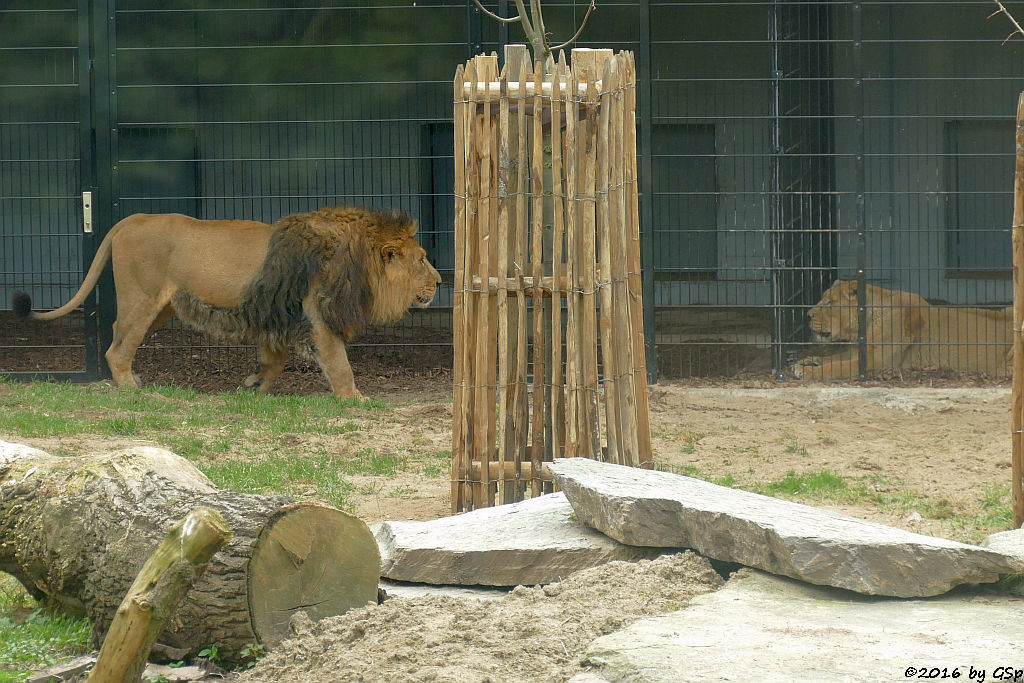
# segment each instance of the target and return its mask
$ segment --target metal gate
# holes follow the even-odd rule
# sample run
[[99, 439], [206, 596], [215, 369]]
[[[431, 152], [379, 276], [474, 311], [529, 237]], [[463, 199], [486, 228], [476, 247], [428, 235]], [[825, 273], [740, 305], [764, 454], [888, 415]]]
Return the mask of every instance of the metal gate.
[[[0, 74], [0, 297], [9, 302], [13, 289], [27, 290], [37, 308], [55, 308], [74, 295], [95, 251], [96, 235], [85, 220], [91, 207], [88, 193], [94, 189], [96, 163], [92, 97], [94, 28], [89, 0], [58, 0], [46, 3], [12, 2], [0, 10], [4, 44], [0, 51], [5, 66]], [[22, 377], [90, 380], [98, 377], [95, 294], [87, 299], [82, 310], [53, 323], [16, 323], [8, 311], [0, 312], [0, 372]]]

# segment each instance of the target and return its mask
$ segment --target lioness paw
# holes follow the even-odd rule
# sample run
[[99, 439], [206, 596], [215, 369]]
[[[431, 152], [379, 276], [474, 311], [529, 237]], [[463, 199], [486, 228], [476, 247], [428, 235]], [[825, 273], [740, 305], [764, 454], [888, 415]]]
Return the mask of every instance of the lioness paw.
[[819, 367], [822, 365], [822, 359], [819, 357], [808, 357], [798, 361], [790, 366], [789, 371], [795, 378], [800, 379], [808, 377], [810, 368]]

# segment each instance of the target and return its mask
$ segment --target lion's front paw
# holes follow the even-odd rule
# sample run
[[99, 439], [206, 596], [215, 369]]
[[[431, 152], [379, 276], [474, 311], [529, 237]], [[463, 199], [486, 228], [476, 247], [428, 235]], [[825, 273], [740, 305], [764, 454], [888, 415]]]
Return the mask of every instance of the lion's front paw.
[[789, 369], [790, 372], [795, 378], [800, 379], [808, 378], [812, 373], [812, 368], [819, 368], [822, 364], [822, 358], [815, 356], [811, 356], [803, 359], [792, 364]]

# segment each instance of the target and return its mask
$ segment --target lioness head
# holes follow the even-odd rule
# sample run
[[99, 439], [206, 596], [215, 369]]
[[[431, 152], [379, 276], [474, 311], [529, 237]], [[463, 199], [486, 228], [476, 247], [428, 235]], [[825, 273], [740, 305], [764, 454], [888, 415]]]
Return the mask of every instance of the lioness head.
[[[923, 311], [930, 305], [919, 295], [914, 293], [887, 289], [872, 285], [864, 285], [865, 317], [865, 333], [868, 343], [906, 342], [916, 337], [924, 324]], [[858, 339], [858, 282], [853, 280], [836, 280], [819, 301], [809, 312], [809, 326], [817, 342], [852, 342]]]
[[858, 327], [857, 304], [857, 282], [852, 280], [837, 280], [824, 293], [821, 299], [808, 313], [810, 328], [817, 342], [833, 342], [854, 341], [857, 336]]

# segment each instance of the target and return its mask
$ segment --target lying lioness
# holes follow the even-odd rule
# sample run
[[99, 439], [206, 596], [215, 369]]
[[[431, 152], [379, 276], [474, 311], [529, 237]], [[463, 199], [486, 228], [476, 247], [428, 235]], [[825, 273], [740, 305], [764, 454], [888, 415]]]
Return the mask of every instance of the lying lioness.
[[[996, 310], [931, 306], [923, 297], [913, 293], [866, 285], [866, 318], [867, 372], [891, 369], [940, 368], [997, 375], [1009, 375], [1012, 365], [1012, 308]], [[858, 282], [850, 280], [837, 280], [809, 312], [809, 326], [817, 341], [856, 343], [858, 338], [857, 305]], [[855, 346], [830, 356], [805, 358], [790, 367], [796, 377], [818, 379], [849, 379], [858, 376], [858, 351]]]

